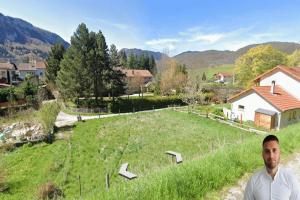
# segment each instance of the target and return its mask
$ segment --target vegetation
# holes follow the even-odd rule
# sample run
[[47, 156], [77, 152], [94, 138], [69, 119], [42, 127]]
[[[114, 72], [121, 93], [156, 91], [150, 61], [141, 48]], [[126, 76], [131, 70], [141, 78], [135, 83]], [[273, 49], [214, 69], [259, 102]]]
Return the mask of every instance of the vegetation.
[[97, 101], [99, 97], [102, 97], [109, 93], [116, 96], [120, 94], [117, 93], [123, 90], [118, 88], [123, 86], [122, 81], [123, 76], [114, 70], [110, 62], [112, 58], [110, 59], [105, 39], [101, 31], [97, 33], [89, 31], [85, 24], [80, 24], [71, 39], [71, 45], [67, 50], [61, 62], [56, 82], [59, 89], [60, 93], [64, 99], [78, 100], [79, 97], [84, 97], [89, 98], [93, 96]]
[[288, 66], [294, 67], [299, 66], [300, 66], [300, 50], [295, 50], [292, 54], [287, 56], [288, 62]]
[[141, 113], [129, 116], [122, 116], [111, 118], [105, 118], [100, 120], [92, 120], [77, 124], [70, 141], [59, 140], [51, 144], [38, 144], [31, 147], [24, 146], [9, 154], [1, 158], [0, 166], [7, 166], [8, 172], [7, 181], [10, 187], [10, 194], [0, 194], [0, 198], [19, 199], [20, 197], [30, 199], [37, 193], [27, 192], [48, 181], [52, 181], [56, 186], [62, 190], [67, 199], [79, 197], [79, 187], [78, 176], [81, 175], [82, 192], [83, 198], [91, 199], [86, 196], [95, 189], [101, 193], [105, 191], [105, 174], [109, 172], [112, 189], [120, 184], [125, 184], [124, 179], [117, 174], [121, 163], [130, 162], [129, 170], [137, 174], [140, 178], [172, 168], [171, 158], [164, 153], [168, 150], [178, 151], [183, 154], [184, 162], [201, 159], [221, 148], [245, 141], [255, 136], [239, 130], [204, 118], [200, 118], [190, 114], [171, 111], [157, 111], [159, 112]]
[[65, 49], [63, 45], [59, 43], [57, 44], [56, 44], [52, 47], [48, 57], [46, 60], [46, 80], [48, 84], [55, 84], [55, 83], [57, 76], [58, 71], [59, 73], [60, 67], [60, 63], [63, 58], [63, 54], [65, 53]]
[[44, 134], [51, 134], [53, 133], [53, 129], [56, 118], [60, 110], [60, 105], [56, 102], [50, 102], [52, 103], [47, 103], [43, 104], [37, 115], [40, 123], [41, 123], [43, 128]]
[[139, 56], [132, 53], [127, 56], [125, 52], [126, 51], [122, 51], [121, 50], [120, 55], [122, 58], [123, 67], [131, 69], [142, 69], [149, 70], [152, 74], [156, 74], [157, 72], [156, 63], [153, 55], [151, 55], [144, 53]]
[[283, 65], [287, 63], [286, 55], [280, 51], [274, 48], [270, 45], [259, 45], [249, 50], [243, 55], [237, 59], [235, 64], [236, 78], [238, 84], [244, 87], [249, 87], [254, 83], [250, 82], [257, 76], [268, 70], [273, 68], [277, 66], [278, 65], [283, 64]]
[[166, 95], [177, 94], [182, 93], [187, 81], [188, 73], [185, 65], [182, 65], [174, 61], [170, 61], [166, 66], [166, 69], [163, 71], [159, 80], [159, 84], [160, 92], [162, 95]]

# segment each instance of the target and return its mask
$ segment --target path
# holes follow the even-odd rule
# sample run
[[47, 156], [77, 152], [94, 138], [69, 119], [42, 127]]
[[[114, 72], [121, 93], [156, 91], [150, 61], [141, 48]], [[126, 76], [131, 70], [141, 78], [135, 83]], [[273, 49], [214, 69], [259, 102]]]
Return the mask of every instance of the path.
[[[243, 198], [243, 194], [248, 180], [250, 176], [248, 176], [241, 179], [236, 186], [230, 188], [221, 193], [221, 199], [228, 200], [242, 200]], [[294, 173], [299, 182], [300, 182], [300, 153], [296, 153], [290, 160], [285, 163], [284, 163], [281, 165], [287, 168], [290, 168]]]
[[[74, 115], [68, 114], [64, 112], [60, 111], [56, 119], [55, 125], [58, 127], [70, 126], [77, 122], [77, 115]], [[163, 110], [168, 109], [172, 109], [172, 107], [168, 107], [170, 108], [165, 108], [152, 110], [148, 110], [135, 112], [115, 114], [110, 114], [100, 115], [100, 118], [99, 115], [89, 116], [87, 116], [81, 115], [82, 120], [87, 120], [103, 118], [112, 117], [122, 115], [128, 115], [143, 112], [151, 112]]]

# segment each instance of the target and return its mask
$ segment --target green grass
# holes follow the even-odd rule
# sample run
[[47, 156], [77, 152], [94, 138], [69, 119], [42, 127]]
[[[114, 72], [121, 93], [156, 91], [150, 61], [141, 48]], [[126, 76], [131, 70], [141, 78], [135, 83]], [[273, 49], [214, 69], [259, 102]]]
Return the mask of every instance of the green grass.
[[[39, 144], [32, 147], [25, 146], [11, 153], [2, 155], [0, 159], [0, 169], [5, 169], [7, 176], [7, 182], [10, 187], [10, 193], [0, 193], [0, 199], [35, 199], [38, 186], [48, 181], [53, 181], [65, 194], [67, 199], [79, 199], [79, 191], [78, 176], [81, 175], [82, 199], [205, 199], [205, 195], [213, 191], [219, 191], [222, 187], [234, 184], [244, 173], [253, 171], [263, 165], [261, 157], [261, 143], [263, 136], [258, 136], [205, 118], [201, 118], [195, 115], [167, 110], [157, 112], [139, 113], [132, 115], [100, 119], [77, 123], [70, 141], [60, 140], [50, 144]], [[300, 123], [288, 127], [278, 132], [283, 158], [300, 148], [300, 136], [299, 131]], [[129, 171], [138, 175], [138, 179], [128, 182], [118, 175], [120, 164], [129, 162]], [[168, 149], [182, 153], [183, 163], [179, 165], [171, 164], [171, 158], [165, 154]], [[111, 187], [109, 193], [105, 189], [105, 173], [110, 173]]]
[[199, 75], [200, 78], [202, 78], [202, 75], [204, 71], [208, 80], [213, 78], [213, 75], [219, 72], [230, 72], [232, 73], [234, 69], [234, 65], [232, 64], [226, 64], [228, 65], [223, 65], [214, 67], [210, 67], [199, 69], [193, 69], [189, 71], [189, 75], [194, 76]]
[[[117, 174], [121, 163], [129, 162], [129, 170], [137, 174], [140, 178], [149, 176], [153, 173], [158, 173], [167, 169], [173, 165], [170, 157], [165, 154], [165, 151], [170, 150], [176, 151], [182, 153], [184, 161], [198, 160], [214, 152], [218, 149], [222, 149], [237, 143], [241, 143], [249, 138], [255, 137], [253, 135], [207, 119], [203, 119], [193, 115], [171, 111], [159, 111], [161, 112], [141, 113], [129, 116], [118, 116], [118, 117], [87, 121], [82, 123], [78, 123], [74, 130], [70, 143], [72, 148], [70, 149], [67, 141], [57, 141], [50, 145], [45, 144], [21, 148], [12, 153], [6, 155], [1, 159], [2, 166], [8, 170], [8, 180], [11, 190], [11, 194], [0, 194], [0, 198], [20, 199], [20, 197], [33, 198], [34, 192], [28, 193], [27, 191], [47, 181], [53, 181], [63, 190], [67, 198], [79, 197], [78, 177], [80, 174], [82, 185], [83, 197], [94, 191], [105, 191], [105, 174], [109, 173], [111, 177], [111, 187], [113, 188], [126, 182]], [[23, 170], [25, 164], [26, 170]]]

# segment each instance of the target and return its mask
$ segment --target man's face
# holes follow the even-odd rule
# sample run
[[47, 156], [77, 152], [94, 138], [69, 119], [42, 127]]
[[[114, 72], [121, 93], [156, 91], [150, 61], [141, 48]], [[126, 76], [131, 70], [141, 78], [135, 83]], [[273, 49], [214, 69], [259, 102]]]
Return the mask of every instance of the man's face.
[[263, 150], [262, 155], [264, 160], [265, 166], [269, 169], [273, 169], [277, 167], [279, 163], [280, 159], [280, 151], [279, 146], [277, 141], [267, 141], [263, 146]]

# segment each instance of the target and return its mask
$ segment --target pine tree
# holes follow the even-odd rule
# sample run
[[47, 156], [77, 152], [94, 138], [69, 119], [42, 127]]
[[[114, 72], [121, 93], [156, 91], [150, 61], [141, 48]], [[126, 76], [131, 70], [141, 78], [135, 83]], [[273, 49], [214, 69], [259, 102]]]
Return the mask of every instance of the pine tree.
[[118, 51], [115, 45], [113, 43], [110, 47], [109, 53], [110, 63], [111, 67], [113, 68], [121, 66], [120, 54], [119, 56]]
[[152, 74], [156, 74], [157, 72], [156, 63], [153, 55], [151, 55], [149, 59], [149, 69]]
[[55, 83], [58, 71], [60, 70], [60, 63], [63, 58], [63, 54], [65, 53], [65, 49], [63, 45], [58, 43], [52, 47], [48, 57], [46, 60], [46, 79], [47, 83]]
[[127, 68], [127, 58], [126, 54], [124, 50], [121, 50], [119, 54], [120, 59], [120, 63], [123, 68]]
[[134, 69], [136, 65], [136, 60], [135, 55], [131, 53], [129, 56], [127, 63], [128, 68], [130, 69]]

